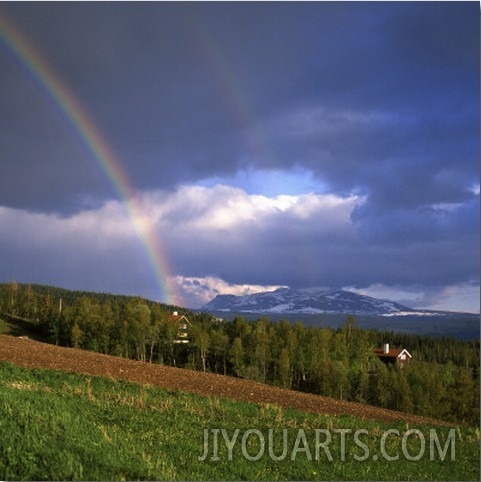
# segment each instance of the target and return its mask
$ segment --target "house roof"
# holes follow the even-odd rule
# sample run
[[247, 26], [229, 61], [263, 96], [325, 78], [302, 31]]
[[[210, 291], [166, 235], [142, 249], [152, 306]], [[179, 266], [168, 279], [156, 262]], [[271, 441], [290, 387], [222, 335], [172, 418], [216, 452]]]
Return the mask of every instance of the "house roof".
[[172, 314], [169, 316], [169, 320], [172, 321], [179, 322], [183, 320], [188, 321], [186, 322], [190, 324], [190, 322], [186, 316], [182, 314]]
[[397, 358], [403, 353], [404, 353], [410, 358], [412, 358], [412, 355], [405, 349], [394, 348], [390, 348], [388, 352], [384, 354], [384, 349], [382, 348], [378, 348], [373, 351], [375, 352], [377, 356], [381, 357], [392, 358]]

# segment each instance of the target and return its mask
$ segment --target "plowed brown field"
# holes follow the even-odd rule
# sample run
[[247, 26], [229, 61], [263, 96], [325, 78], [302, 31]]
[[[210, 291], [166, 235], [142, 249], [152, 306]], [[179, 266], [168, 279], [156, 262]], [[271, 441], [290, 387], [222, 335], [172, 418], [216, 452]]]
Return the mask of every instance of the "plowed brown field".
[[247, 380], [135, 361], [77, 349], [60, 347], [39, 342], [23, 337], [0, 335], [0, 361], [5, 361], [26, 367], [45, 368], [95, 376], [102, 376], [155, 386], [167, 389], [187, 392], [199, 395], [233, 399], [248, 402], [273, 404], [285, 408], [292, 408], [307, 412], [330, 415], [349, 415], [360, 418], [388, 422], [401, 421], [412, 424], [453, 425], [445, 422], [357, 403], [342, 401], [327, 397], [284, 389]]

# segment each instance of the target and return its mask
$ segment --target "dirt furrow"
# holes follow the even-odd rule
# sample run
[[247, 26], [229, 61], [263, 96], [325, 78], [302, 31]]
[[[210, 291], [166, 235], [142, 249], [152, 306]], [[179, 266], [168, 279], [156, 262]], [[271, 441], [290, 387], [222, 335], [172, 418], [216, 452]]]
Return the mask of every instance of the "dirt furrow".
[[237, 378], [147, 363], [71, 348], [61, 347], [38, 342], [24, 337], [16, 337], [0, 335], [0, 361], [7, 361], [21, 366], [59, 370], [95, 376], [102, 376], [155, 386], [167, 389], [188, 392], [203, 396], [210, 396], [257, 403], [266, 403], [288, 408], [292, 408], [307, 412], [337, 416], [342, 415], [350, 415], [360, 418], [388, 422], [400, 421], [411, 424], [452, 425], [441, 421], [357, 403], [342, 401], [318, 395], [304, 393]]

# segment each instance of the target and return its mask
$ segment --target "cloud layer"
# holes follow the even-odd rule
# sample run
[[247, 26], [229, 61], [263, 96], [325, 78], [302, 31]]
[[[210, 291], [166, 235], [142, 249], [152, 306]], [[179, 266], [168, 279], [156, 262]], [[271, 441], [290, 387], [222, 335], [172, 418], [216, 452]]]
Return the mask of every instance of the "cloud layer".
[[320, 285], [405, 295], [421, 306], [460, 306], [479, 311], [479, 70], [480, 66], [479, 9], [474, 2], [380, 3], [349, 2], [183, 3], [56, 3], [46, 7], [32, 3], [3, 2], [0, 12], [0, 222], [0, 280], [27, 281], [159, 297], [147, 254], [129, 216], [129, 208], [78, 129], [16, 48], [11, 29], [30, 44], [29, 53], [43, 61], [96, 122], [98, 137], [111, 148], [132, 192], [136, 192], [170, 267], [170, 282], [192, 306], [220, 292], [281, 286], [302, 287]]
[[[450, 289], [467, 282], [476, 283], [479, 247], [475, 233], [462, 236], [451, 228], [462, 222], [468, 206], [440, 213], [428, 209], [420, 215], [425, 223], [438, 226], [407, 242], [405, 235], [396, 236], [395, 232], [407, 228], [390, 224], [393, 233], [378, 240], [365, 238], [362, 221], [353, 220], [356, 210], [361, 209], [366, 201], [360, 196], [341, 197], [330, 194], [311, 194], [269, 197], [249, 194], [241, 189], [223, 185], [211, 187], [184, 186], [175, 191], [150, 191], [139, 200], [169, 262], [173, 277], [169, 281], [177, 290], [182, 301], [192, 307], [200, 306], [219, 293], [242, 293], [273, 289], [281, 286], [302, 287], [313, 286], [350, 287], [356, 289], [376, 289], [375, 285], [404, 287], [416, 291], [418, 299], [411, 300], [419, 306], [438, 302], [449, 285]], [[141, 246], [135, 226], [124, 204], [111, 200], [100, 208], [63, 218], [50, 214], [29, 213], [8, 208], [0, 208], [0, 222], [5, 228], [0, 237], [0, 245], [5, 256], [2, 268], [5, 277], [57, 283], [75, 288], [104, 290], [106, 285], [115, 292], [135, 294], [146, 293], [154, 298], [159, 296], [152, 287], [152, 267]]]

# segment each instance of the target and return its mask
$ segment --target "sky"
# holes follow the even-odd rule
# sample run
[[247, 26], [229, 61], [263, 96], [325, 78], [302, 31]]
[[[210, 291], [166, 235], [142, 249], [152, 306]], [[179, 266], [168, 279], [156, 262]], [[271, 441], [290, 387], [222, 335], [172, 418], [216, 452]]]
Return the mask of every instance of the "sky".
[[219, 294], [242, 294], [275, 289], [282, 286], [342, 288], [424, 309], [479, 312], [480, 182], [480, 49], [479, 2], [51, 2], [7, 2], [0, 4], [0, 282], [41, 283], [65, 288], [138, 295], [195, 309]]

